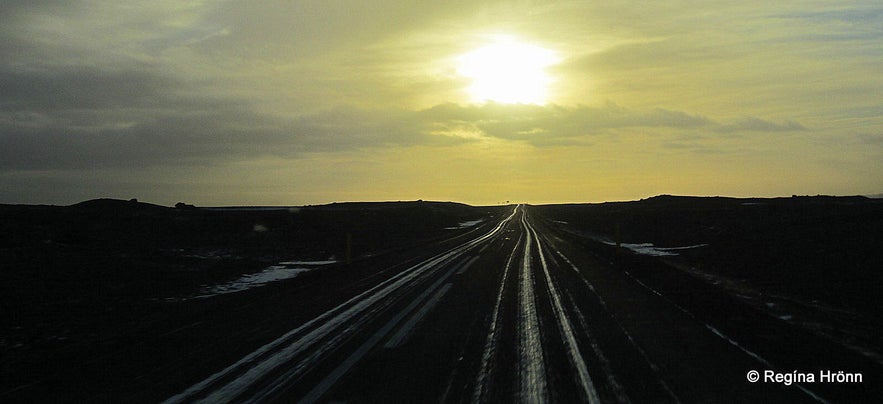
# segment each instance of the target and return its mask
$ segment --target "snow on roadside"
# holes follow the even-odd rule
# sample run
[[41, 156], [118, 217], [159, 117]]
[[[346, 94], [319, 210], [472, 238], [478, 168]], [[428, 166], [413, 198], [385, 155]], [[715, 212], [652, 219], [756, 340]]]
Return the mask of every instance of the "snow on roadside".
[[221, 284], [213, 285], [204, 285], [197, 296], [191, 297], [194, 299], [206, 298], [224, 294], [234, 293], [266, 285], [266, 284], [295, 277], [302, 273], [307, 272], [322, 266], [337, 263], [337, 260], [326, 260], [322, 261], [285, 261], [268, 267], [261, 271], [256, 273], [244, 274], [235, 280]]
[[802, 328], [865, 356], [878, 363], [883, 365], [883, 354], [866, 331], [872, 320], [866, 318], [854, 310], [843, 307], [838, 307], [816, 300], [807, 300], [775, 292], [766, 291], [756, 285], [750, 284], [747, 280], [729, 277], [721, 274], [701, 270], [692, 265], [673, 261], [665, 261], [670, 265], [700, 280], [718, 287], [735, 297], [769, 315]]
[[477, 219], [479, 220], [467, 221], [459, 223], [457, 226], [449, 227], [444, 228], [447, 230], [451, 230], [462, 229], [472, 227], [484, 221], [484, 219]]
[[[638, 254], [653, 256], [675, 256], [679, 255], [675, 251], [698, 248], [708, 246], [708, 244], [700, 244], [688, 246], [676, 247], [657, 247], [650, 243], [620, 243], [621, 247], [628, 249]], [[603, 240], [602, 243], [609, 245], [615, 245], [617, 244], [609, 241]]]
[[299, 265], [316, 266], [320, 266], [325, 265], [334, 264], [338, 262], [337, 260], [322, 260], [320, 261], [291, 261], [281, 262], [277, 265]]

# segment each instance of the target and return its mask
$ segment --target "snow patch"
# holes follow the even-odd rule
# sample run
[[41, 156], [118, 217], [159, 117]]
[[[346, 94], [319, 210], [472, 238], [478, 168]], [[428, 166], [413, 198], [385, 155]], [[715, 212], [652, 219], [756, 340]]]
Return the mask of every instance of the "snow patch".
[[272, 282], [294, 278], [300, 274], [315, 269], [315, 267], [333, 264], [338, 262], [335, 260], [325, 260], [323, 261], [291, 261], [281, 262], [275, 265], [270, 266], [259, 272], [248, 274], [244, 274], [237, 279], [223, 284], [215, 285], [204, 285], [200, 291], [200, 294], [193, 298], [206, 298], [224, 294], [234, 293], [262, 286]]
[[280, 262], [279, 265], [301, 265], [316, 266], [320, 266], [334, 264], [338, 262], [337, 260], [322, 260], [318, 261], [292, 261]]
[[451, 230], [462, 229], [472, 227], [484, 221], [484, 219], [477, 219], [479, 220], [467, 221], [459, 223], [457, 226], [449, 227], [444, 228], [447, 230]]
[[[650, 243], [620, 243], [621, 247], [628, 249], [638, 254], [653, 256], [674, 256], [678, 255], [675, 251], [689, 249], [704, 247], [709, 244], [701, 244], [689, 246], [675, 247], [657, 247]], [[603, 241], [603, 243], [610, 245], [615, 245], [617, 244], [609, 241]]]
[[228, 250], [223, 249], [207, 250], [196, 250], [186, 254], [181, 254], [186, 251], [182, 249], [176, 249], [171, 251], [182, 256], [182, 257], [187, 258], [211, 260], [226, 259], [237, 259], [241, 257]]

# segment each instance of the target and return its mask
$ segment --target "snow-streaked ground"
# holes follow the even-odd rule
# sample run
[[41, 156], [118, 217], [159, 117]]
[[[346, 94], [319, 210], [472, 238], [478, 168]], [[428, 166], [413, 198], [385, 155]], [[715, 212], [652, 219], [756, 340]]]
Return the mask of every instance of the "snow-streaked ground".
[[461, 222], [456, 226], [444, 228], [447, 230], [449, 230], [462, 229], [472, 227], [484, 221], [484, 219], [479, 219], [477, 220]]
[[199, 294], [193, 298], [205, 298], [223, 294], [234, 293], [265, 285], [272, 282], [293, 278], [302, 273], [310, 271], [320, 266], [333, 264], [337, 262], [336, 260], [325, 260], [323, 261], [286, 261], [270, 266], [259, 272], [248, 274], [244, 274], [240, 277], [232, 281], [216, 285], [204, 285], [201, 289]]
[[[650, 243], [620, 243], [621, 247], [628, 249], [638, 254], [654, 256], [674, 256], [678, 255], [675, 251], [704, 247], [709, 244], [700, 244], [688, 246], [676, 247], [657, 247]], [[603, 241], [603, 243], [610, 245], [615, 245], [617, 244], [609, 241]]]

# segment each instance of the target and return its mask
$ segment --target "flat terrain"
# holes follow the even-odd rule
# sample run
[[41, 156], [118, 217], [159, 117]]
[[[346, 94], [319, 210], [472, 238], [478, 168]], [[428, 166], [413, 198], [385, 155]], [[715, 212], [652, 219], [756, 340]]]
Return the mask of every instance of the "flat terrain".
[[[822, 401], [877, 402], [883, 399], [882, 302], [876, 295], [883, 284], [883, 204], [871, 199], [814, 197], [770, 199], [692, 198], [663, 196], [635, 202], [574, 205], [475, 207], [450, 203], [422, 202], [340, 204], [291, 208], [169, 208], [129, 201], [98, 200], [67, 207], [0, 206], [3, 319], [0, 328], [0, 401], [74, 401], [181, 402], [200, 401], [363, 402], [804, 402]], [[820, 379], [828, 371], [861, 376], [861, 382], [836, 383]], [[761, 373], [761, 381], [747, 380], [752, 369]], [[779, 374], [779, 382], [764, 379], [764, 372]]]

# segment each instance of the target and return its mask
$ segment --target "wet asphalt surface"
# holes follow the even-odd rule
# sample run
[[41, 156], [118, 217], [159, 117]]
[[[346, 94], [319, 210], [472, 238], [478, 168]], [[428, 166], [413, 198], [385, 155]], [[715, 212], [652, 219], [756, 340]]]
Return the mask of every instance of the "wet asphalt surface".
[[[592, 251], [521, 206], [498, 220], [489, 222], [461, 237], [429, 248], [381, 271], [365, 271], [371, 275], [323, 301], [324, 306], [305, 316], [284, 335], [240, 357], [234, 364], [209, 372], [172, 397], [170, 401], [215, 400], [299, 402], [754, 402], [872, 401], [879, 396], [880, 365], [748, 307], [720, 291], [659, 265], [657, 261]], [[800, 383], [750, 382], [747, 376], [751, 370], [815, 374], [816, 381]], [[850, 384], [822, 383], [818, 370], [862, 372], [863, 382]]]
[[[528, 207], [518, 206], [445, 239], [327, 268], [249, 291], [196, 300], [158, 302], [140, 319], [144, 332], [121, 347], [118, 340], [112, 349], [80, 347], [61, 353], [57, 368], [50, 374], [5, 395], [9, 401], [93, 401], [120, 400], [132, 402], [420, 402], [873, 402], [883, 399], [883, 365], [750, 306], [722, 290], [683, 273], [653, 257], [637, 256], [566, 232]], [[749, 381], [749, 371], [812, 374], [816, 380], [796, 383]], [[819, 371], [862, 373], [862, 383], [830, 383], [821, 381]]]

